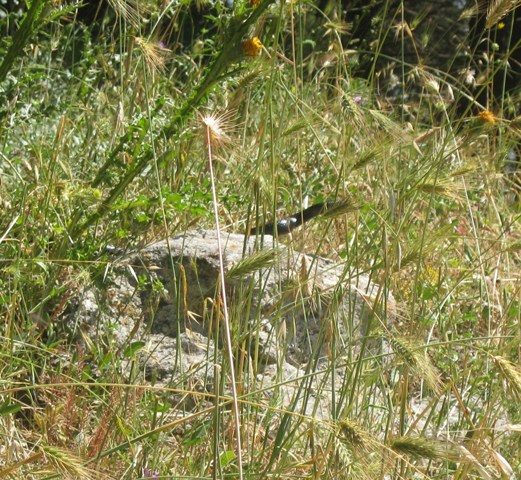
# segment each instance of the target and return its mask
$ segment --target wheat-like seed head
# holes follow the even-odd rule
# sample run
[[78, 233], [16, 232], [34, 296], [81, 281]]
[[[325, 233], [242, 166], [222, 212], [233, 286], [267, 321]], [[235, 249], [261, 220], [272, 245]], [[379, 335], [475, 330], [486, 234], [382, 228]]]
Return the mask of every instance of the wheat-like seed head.
[[490, 5], [487, 14], [486, 28], [489, 29], [495, 25], [503, 18], [521, 4], [521, 0], [494, 0]]
[[164, 71], [166, 61], [171, 52], [171, 51], [158, 42], [151, 41], [142, 37], [136, 37], [136, 44], [142, 53], [146, 68], [150, 72], [151, 76], [158, 72], [160, 73]]
[[521, 369], [508, 360], [500, 356], [492, 356], [493, 360], [504, 378], [509, 388], [514, 395], [519, 400], [521, 400]]
[[433, 390], [437, 395], [441, 394], [443, 387], [440, 373], [429, 357], [426, 351], [413, 339], [404, 337], [389, 336], [388, 341], [394, 351], [414, 373], [424, 380], [427, 386]]
[[214, 150], [218, 150], [232, 143], [230, 132], [233, 127], [234, 112], [228, 111], [217, 113], [205, 113], [199, 115], [199, 120], [202, 127], [203, 141], [206, 146], [210, 146]]
[[405, 454], [417, 458], [425, 458], [433, 460], [457, 460], [459, 457], [459, 451], [454, 447], [446, 442], [419, 436], [406, 436], [394, 439], [390, 443], [390, 448], [394, 451], [400, 454]]
[[109, 0], [110, 5], [116, 13], [117, 15], [122, 16], [124, 20], [138, 30], [140, 24], [141, 18], [148, 13], [148, 9], [144, 6], [143, 2], [140, 3], [136, 0]]

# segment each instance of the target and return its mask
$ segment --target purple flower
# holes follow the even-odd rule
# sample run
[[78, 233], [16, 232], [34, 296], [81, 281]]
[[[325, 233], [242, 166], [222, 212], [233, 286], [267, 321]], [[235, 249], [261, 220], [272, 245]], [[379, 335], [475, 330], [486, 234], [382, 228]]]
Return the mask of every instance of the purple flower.
[[357, 95], [353, 97], [353, 101], [357, 104], [362, 105], [360, 106], [365, 106], [366, 102], [361, 95]]
[[160, 474], [158, 471], [152, 471], [152, 470], [148, 468], [144, 468], [143, 471], [143, 475], [145, 478], [158, 479]]

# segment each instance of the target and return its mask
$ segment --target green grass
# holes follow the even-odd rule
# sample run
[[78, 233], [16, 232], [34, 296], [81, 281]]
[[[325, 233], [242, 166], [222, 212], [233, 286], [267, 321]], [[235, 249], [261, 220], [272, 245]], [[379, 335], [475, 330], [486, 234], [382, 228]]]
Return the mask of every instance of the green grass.
[[[162, 11], [153, 6], [134, 22], [124, 16], [107, 20], [99, 36], [73, 19], [76, 7], [33, 2], [32, 16], [1, 43], [0, 92], [0, 319], [0, 478], [94, 478], [136, 479], [150, 477], [186, 479], [221, 478], [428, 479], [515, 478], [521, 474], [520, 255], [519, 201], [514, 175], [505, 175], [505, 156], [520, 141], [520, 121], [509, 116], [511, 106], [506, 94], [492, 116], [478, 116], [479, 105], [462, 112], [453, 100], [474, 95], [460, 77], [424, 64], [416, 32], [398, 24], [402, 12], [383, 1], [380, 39], [398, 33], [400, 48], [391, 67], [387, 57], [377, 55], [369, 79], [355, 77], [357, 57], [368, 53], [342, 49], [339, 36], [345, 26], [320, 14], [312, 22], [313, 2], [279, 3], [264, 0], [255, 8], [237, 0], [235, 19], [218, 4], [211, 34], [201, 34], [195, 43], [183, 46], [174, 34], [166, 48], [157, 44], [164, 32], [186, 17], [187, 2], [173, 3]], [[110, 328], [97, 342], [79, 338], [67, 320], [78, 293], [90, 284], [103, 285], [109, 259], [102, 252], [107, 243], [131, 249], [198, 227], [215, 228], [217, 215], [221, 231], [243, 233], [250, 227], [318, 201], [346, 199], [355, 207], [345, 214], [315, 220], [285, 242], [293, 249], [330, 257], [346, 268], [363, 271], [395, 296], [399, 307], [393, 324], [376, 327], [369, 335], [384, 337], [396, 355], [375, 357], [364, 340], [347, 359], [333, 349], [326, 368], [313, 353], [307, 370], [299, 379], [292, 401], [282, 405], [283, 380], [268, 389], [257, 379], [258, 358], [244, 354], [244, 337], [255, 335], [259, 325], [236, 326], [250, 309], [249, 292], [227, 308], [230, 322], [224, 325], [223, 357], [207, 359], [221, 364], [211, 392], [200, 393], [181, 374], [165, 387], [149, 383], [139, 368], [139, 342], [114, 352]], [[302, 405], [313, 405], [321, 395], [332, 395], [332, 409], [327, 419], [302, 413]], [[240, 277], [274, 260], [275, 252], [247, 260], [233, 273]], [[260, 57], [247, 57], [242, 42], [256, 34], [264, 44]], [[416, 65], [405, 62], [405, 51], [417, 51]], [[331, 332], [335, 330], [345, 318], [331, 318]], [[331, 391], [340, 374], [345, 374], [341, 388]], [[124, 371], [127, 361], [133, 362], [130, 379]], [[498, 61], [488, 81], [505, 65]]]

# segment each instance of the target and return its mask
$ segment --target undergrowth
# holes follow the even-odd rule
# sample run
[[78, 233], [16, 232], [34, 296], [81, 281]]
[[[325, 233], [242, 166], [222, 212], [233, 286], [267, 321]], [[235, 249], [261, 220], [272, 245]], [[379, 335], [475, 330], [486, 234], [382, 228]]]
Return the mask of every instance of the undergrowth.
[[[345, 36], [354, 25], [344, 24], [333, 7], [321, 13], [312, 2], [236, 1], [232, 10], [222, 2], [210, 3], [114, 1], [91, 28], [78, 19], [80, 4], [34, 1], [26, 13], [13, 12], [1, 19], [0, 112], [0, 312], [2, 320], [0, 359], [0, 478], [121, 478], [365, 478], [516, 478], [521, 474], [520, 251], [518, 172], [511, 167], [519, 146], [521, 124], [511, 92], [477, 101], [508, 65], [505, 59], [513, 50], [489, 52], [481, 84], [476, 86], [466, 37], [444, 67], [428, 64], [428, 53], [439, 48], [422, 12], [407, 12], [402, 2], [384, 1], [372, 24], [374, 44], [346, 45]], [[326, 365], [314, 353], [296, 381], [291, 401], [281, 401], [285, 377], [266, 389], [258, 378], [256, 356], [242, 356], [244, 335], [233, 322], [251, 308], [249, 292], [224, 309], [223, 355], [207, 361], [220, 363], [219, 382], [203, 393], [180, 376], [165, 384], [154, 384], [139, 364], [146, 337], [116, 348], [111, 327], [95, 339], [81, 338], [81, 328], [69, 322], [81, 292], [92, 285], [107, 289], [111, 258], [106, 245], [130, 250], [198, 228], [240, 233], [317, 202], [345, 200], [349, 206], [339, 214], [322, 216], [280, 242], [295, 250], [327, 257], [350, 271], [362, 272], [394, 299], [392, 308], [384, 305], [369, 337], [380, 337], [389, 348], [377, 356], [361, 338], [346, 357], [331, 351]], [[482, 37], [491, 40], [509, 10], [520, 2], [495, 2]], [[233, 273], [240, 277], [277, 262], [273, 252], [255, 257]], [[329, 415], [311, 415], [306, 407], [321, 397], [333, 398]], [[393, 36], [396, 52], [383, 48]], [[343, 301], [341, 288], [332, 301]], [[217, 304], [228, 297], [216, 293]]]

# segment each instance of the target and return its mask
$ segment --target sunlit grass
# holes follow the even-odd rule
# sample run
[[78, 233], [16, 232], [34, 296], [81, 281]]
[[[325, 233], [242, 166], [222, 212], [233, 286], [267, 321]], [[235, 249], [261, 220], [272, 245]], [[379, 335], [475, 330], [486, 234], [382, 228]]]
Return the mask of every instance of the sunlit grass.
[[[386, 1], [381, 13], [392, 20], [378, 38], [396, 35], [400, 49], [390, 70], [378, 70], [381, 58], [375, 58], [368, 80], [351, 75], [360, 52], [343, 49], [340, 39], [352, 26], [319, 14], [315, 49], [309, 53], [302, 23], [314, 10], [308, 3], [237, 2], [236, 18], [219, 2], [211, 36], [202, 35], [191, 45], [161, 43], [159, 22], [148, 36], [145, 15], [175, 23], [190, 18], [183, 3], [154, 13], [152, 6], [119, 1], [110, 32], [93, 40], [90, 30], [68, 19], [69, 10], [48, 20], [46, 33], [18, 44], [19, 64], [2, 85], [6, 100], [0, 120], [3, 138], [0, 148], [0, 310], [2, 321], [0, 359], [0, 475], [9, 478], [381, 478], [513, 478], [521, 473], [519, 447], [521, 372], [519, 366], [520, 317], [520, 239], [517, 173], [508, 174], [504, 162], [519, 139], [519, 124], [482, 104], [458, 110], [457, 99], [472, 96], [464, 78], [426, 67], [416, 33]], [[367, 336], [345, 353], [331, 339], [352, 321], [348, 313], [329, 316], [320, 339], [294, 381], [291, 398], [284, 398], [288, 382], [279, 370], [271, 386], [264, 386], [257, 356], [244, 355], [229, 368], [234, 351], [244, 352], [244, 338], [257, 336], [262, 313], [249, 325], [233, 324], [249, 310], [249, 291], [229, 307], [226, 361], [208, 357], [209, 365], [220, 361], [219, 382], [203, 394], [180, 377], [167, 386], [153, 386], [140, 369], [135, 350], [116, 351], [111, 329], [95, 340], [67, 322], [77, 296], [87, 285], [109, 282], [111, 260], [103, 253], [107, 243], [131, 249], [199, 227], [215, 228], [217, 218], [222, 231], [244, 233], [252, 227], [319, 201], [345, 201], [282, 241], [292, 249], [329, 257], [344, 268], [346, 282], [354, 272], [364, 272], [383, 289], [376, 300], [375, 321]], [[302, 277], [280, 309], [314, 308], [343, 300], [341, 288], [320, 299]], [[226, 274], [236, 280], [277, 264], [279, 250], [252, 255]], [[513, 2], [495, 2], [488, 21], [497, 23]], [[330, 412], [312, 415], [322, 397], [333, 398]], [[412, 48], [418, 65], [408, 65], [400, 54]], [[285, 339], [284, 326], [279, 324], [272, 335]], [[383, 341], [387, 348], [375, 353], [372, 342]], [[398, 304], [386, 304], [385, 292], [391, 292]], [[241, 389], [229, 395], [233, 378]], [[320, 363], [323, 350], [328, 352], [329, 364]]]

